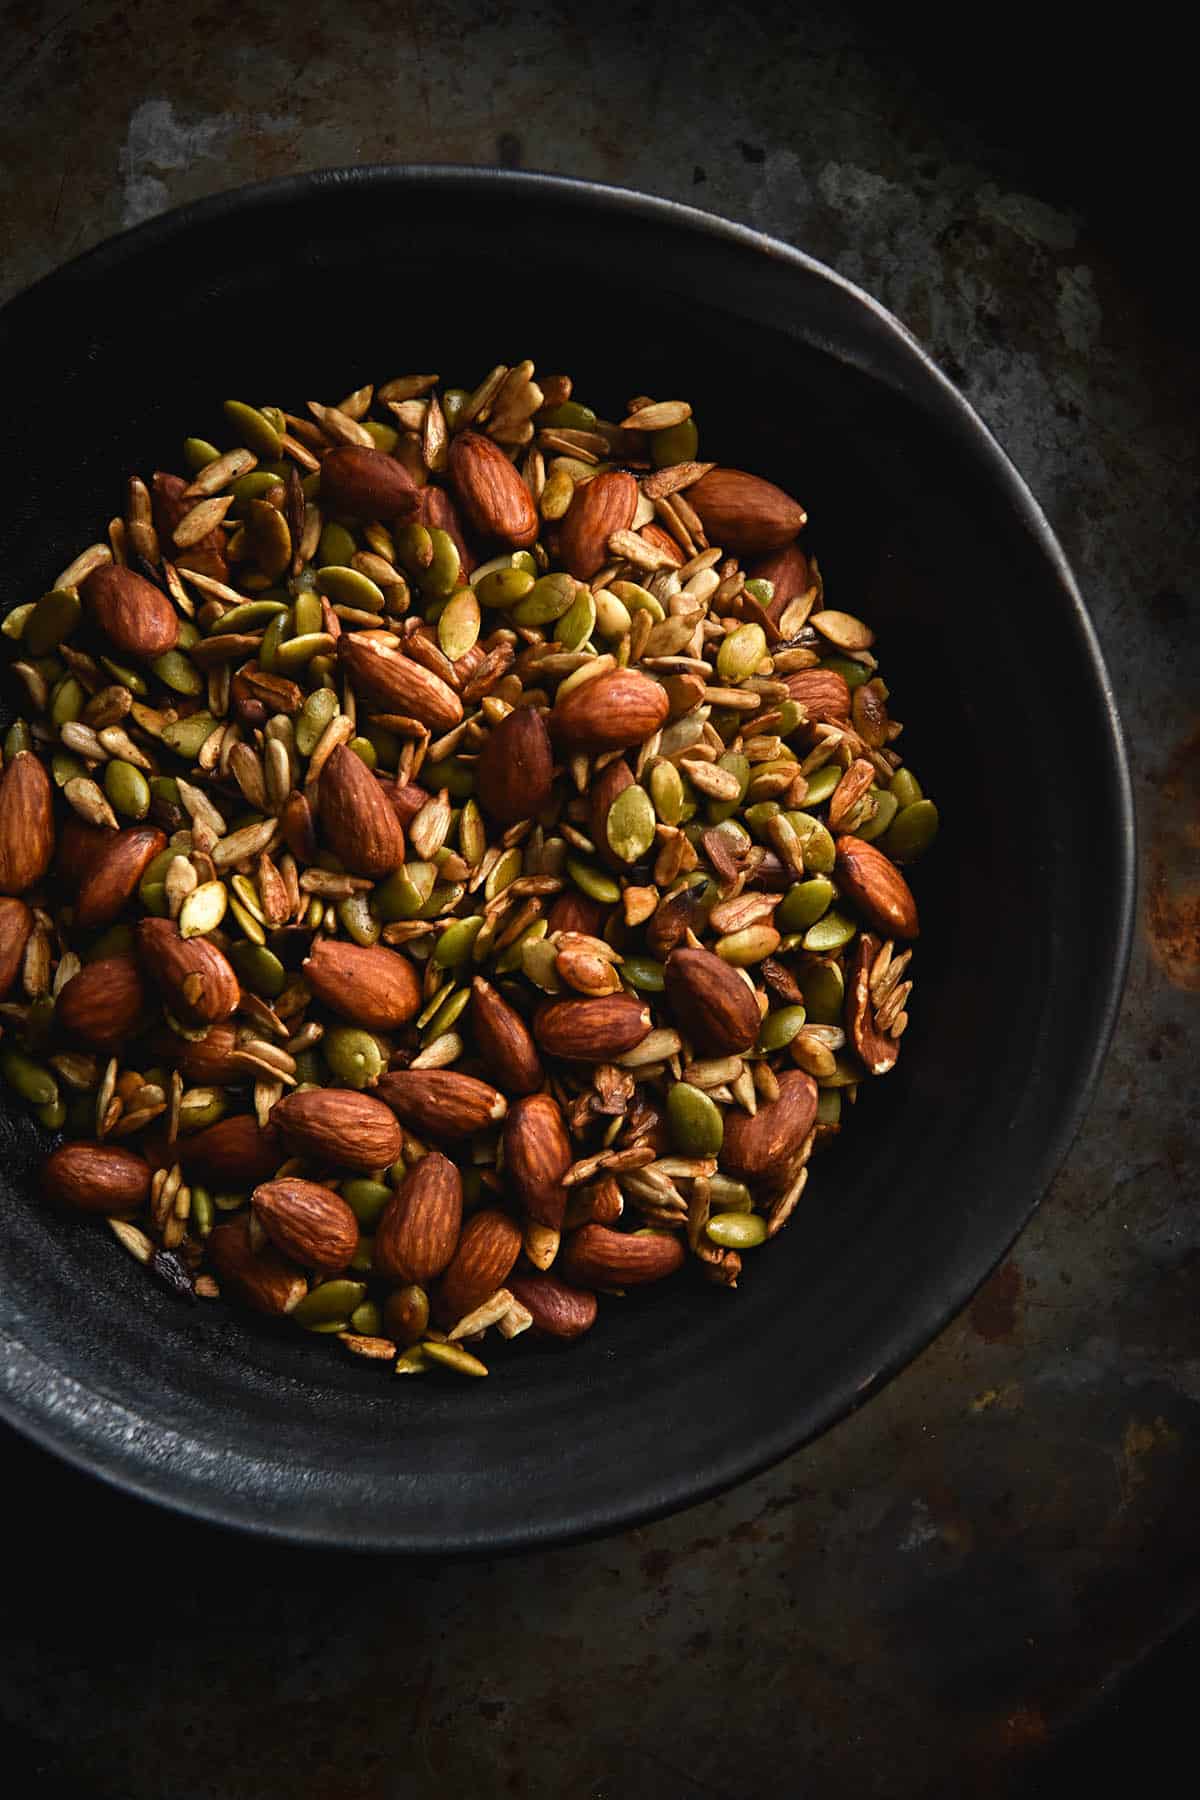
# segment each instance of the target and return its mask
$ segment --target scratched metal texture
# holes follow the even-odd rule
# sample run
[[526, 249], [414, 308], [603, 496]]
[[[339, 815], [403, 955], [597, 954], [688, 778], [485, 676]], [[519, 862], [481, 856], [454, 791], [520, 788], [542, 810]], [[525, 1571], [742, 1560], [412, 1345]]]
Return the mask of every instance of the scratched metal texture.
[[[1005, 1793], [1200, 1602], [1200, 1278], [1195, 1051], [1200, 971], [1200, 731], [1195, 578], [1196, 346], [1115, 240], [1094, 187], [1076, 204], [1071, 185], [1087, 158], [1021, 159], [999, 112], [947, 91], [942, 64], [855, 9], [610, 4], [593, 18], [562, 5], [421, 5], [81, 5], [45, 8], [8, 5], [0, 48], [0, 294], [6, 295], [126, 224], [239, 182], [330, 164], [385, 160], [517, 163], [642, 187], [752, 223], [826, 260], [898, 312], [960, 385], [1027, 477], [1075, 567], [1109, 659], [1129, 737], [1144, 856], [1141, 924], [1117, 1038], [1090, 1119], [1038, 1216], [971, 1308], [875, 1401], [814, 1445], [719, 1501], [602, 1543], [501, 1562], [413, 1566], [261, 1548], [138, 1507], [5, 1437], [9, 1546], [37, 1576], [37, 1604], [6, 1606], [0, 1649], [0, 1718], [13, 1735], [8, 1762], [81, 1796], [386, 1800], [461, 1792], [590, 1800], [722, 1800]], [[454, 279], [515, 280], [520, 269], [472, 270], [468, 249]], [[1013, 594], [1013, 622], [1037, 655], [1036, 625]], [[103, 422], [64, 420], [64, 481], [73, 433]]]

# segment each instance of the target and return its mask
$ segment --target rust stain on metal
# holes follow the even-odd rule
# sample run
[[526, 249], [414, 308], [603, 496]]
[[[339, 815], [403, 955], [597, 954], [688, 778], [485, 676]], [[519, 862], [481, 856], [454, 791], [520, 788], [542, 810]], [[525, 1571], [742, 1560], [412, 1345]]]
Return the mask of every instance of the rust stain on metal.
[[1173, 753], [1158, 784], [1155, 825], [1148, 851], [1144, 926], [1151, 953], [1172, 984], [1190, 991], [1200, 991], [1200, 726]]
[[1158, 1416], [1151, 1422], [1131, 1417], [1127, 1422], [1117, 1463], [1117, 1476], [1120, 1494], [1120, 1510], [1124, 1511], [1131, 1505], [1147, 1478], [1146, 1460], [1158, 1449], [1175, 1445], [1178, 1441], [1178, 1433], [1169, 1426], [1163, 1417]]
[[986, 1342], [1003, 1342], [1013, 1340], [1018, 1330], [1024, 1282], [1017, 1264], [1010, 1260], [993, 1275], [976, 1296], [970, 1308], [970, 1322], [976, 1334]]

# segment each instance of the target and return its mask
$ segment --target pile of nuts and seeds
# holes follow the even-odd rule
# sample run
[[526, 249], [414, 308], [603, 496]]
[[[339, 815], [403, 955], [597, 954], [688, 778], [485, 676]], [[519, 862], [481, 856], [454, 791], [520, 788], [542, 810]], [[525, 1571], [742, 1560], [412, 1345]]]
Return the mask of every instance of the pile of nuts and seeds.
[[826, 605], [797, 501], [760, 475], [701, 461], [690, 404], [638, 397], [610, 424], [528, 362], [495, 368], [472, 393], [413, 374], [293, 413], [226, 402], [227, 448], [188, 438], [184, 474], [128, 478], [124, 510], [41, 598], [5, 618], [28, 714], [7, 730], [0, 776], [0, 1073], [48, 1131], [66, 1133], [42, 1169], [49, 1201], [104, 1218], [123, 1246], [182, 1296], [229, 1296], [407, 1372], [488, 1372], [476, 1350], [487, 1332], [572, 1340], [592, 1327], [598, 1300], [695, 1265], [714, 1284], [736, 1287], [744, 1257], [784, 1227], [804, 1191], [811, 1151], [835, 1133], [861, 1082], [894, 1067], [906, 1024], [917, 907], [902, 871], [935, 837], [938, 813], [902, 760], [866, 623]]

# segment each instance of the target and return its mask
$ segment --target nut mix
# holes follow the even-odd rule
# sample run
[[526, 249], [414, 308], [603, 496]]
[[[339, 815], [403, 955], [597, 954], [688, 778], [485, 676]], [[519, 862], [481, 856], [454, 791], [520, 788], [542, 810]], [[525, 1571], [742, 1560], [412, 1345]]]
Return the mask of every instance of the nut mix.
[[917, 907], [902, 869], [933, 841], [938, 813], [902, 760], [868, 625], [826, 605], [798, 503], [760, 475], [701, 461], [690, 405], [638, 397], [610, 423], [525, 362], [496, 368], [470, 393], [415, 374], [294, 414], [231, 400], [223, 408], [228, 449], [188, 438], [187, 473], [129, 477], [123, 510], [42, 597], [4, 620], [29, 716], [8, 728], [0, 777], [0, 1072], [48, 1131], [66, 1133], [42, 1169], [48, 1200], [105, 1218], [122, 1245], [182, 1296], [229, 1295], [407, 1373], [488, 1373], [473, 1349], [488, 1332], [572, 1341], [595, 1323], [598, 1296], [661, 1280], [690, 1260], [713, 1283], [736, 1287], [743, 1255], [780, 1231], [803, 1194], [811, 1151], [833, 1135], [862, 1081], [894, 1067], [907, 1021]]

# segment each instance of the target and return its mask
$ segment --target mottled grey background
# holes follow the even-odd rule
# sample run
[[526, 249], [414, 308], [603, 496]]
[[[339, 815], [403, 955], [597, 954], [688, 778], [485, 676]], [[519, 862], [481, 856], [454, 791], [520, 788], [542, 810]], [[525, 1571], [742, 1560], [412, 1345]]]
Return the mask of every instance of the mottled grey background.
[[[0, 1715], [14, 1732], [6, 1768], [27, 1768], [40, 1793], [231, 1800], [248, 1793], [378, 1800], [449, 1792], [622, 1800], [997, 1793], [1193, 1612], [1200, 1597], [1200, 1282], [1195, 1053], [1200, 966], [1200, 734], [1195, 576], [1196, 355], [1183, 274], [1183, 63], [1144, 11], [1111, 43], [1095, 28], [1079, 43], [1009, 14], [945, 36], [929, 19], [875, 17], [866, 7], [447, 5], [93, 4], [0, 8], [0, 234], [5, 295], [106, 236], [174, 204], [276, 173], [371, 160], [517, 163], [641, 187], [750, 222], [826, 260], [894, 308], [963, 388], [1031, 482], [1074, 564], [1109, 658], [1129, 737], [1142, 838], [1143, 907], [1120, 1029], [1090, 1120], [1038, 1217], [971, 1308], [884, 1394], [817, 1444], [723, 1499], [609, 1542], [500, 1563], [416, 1567], [259, 1549], [135, 1507], [6, 1438], [10, 1557], [37, 1574], [35, 1603], [9, 1601], [0, 1667]], [[1038, 656], [1037, 621], [1013, 593], [1012, 627]], [[519, 270], [472, 269], [468, 255], [459, 279], [519, 280]], [[73, 433], [97, 422], [63, 419], [64, 476]]]

